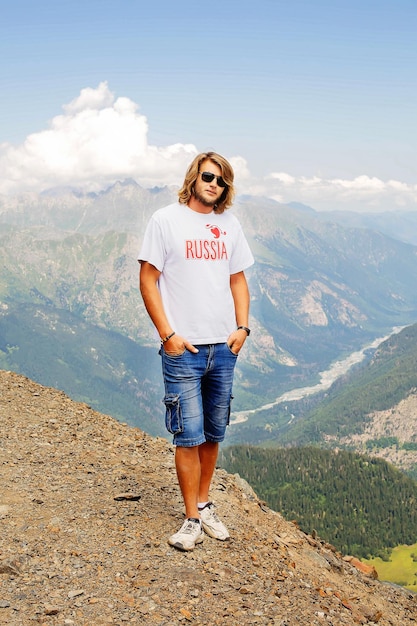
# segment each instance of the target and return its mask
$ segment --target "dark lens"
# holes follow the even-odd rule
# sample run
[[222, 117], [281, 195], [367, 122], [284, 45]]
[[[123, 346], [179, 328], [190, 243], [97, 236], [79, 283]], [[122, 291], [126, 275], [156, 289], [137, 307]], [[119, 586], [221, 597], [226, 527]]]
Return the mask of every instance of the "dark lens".
[[221, 176], [217, 176], [214, 174], [210, 172], [202, 172], [201, 174], [203, 182], [212, 182], [216, 177], [217, 184], [218, 186], [223, 188], [227, 186], [224, 180]]

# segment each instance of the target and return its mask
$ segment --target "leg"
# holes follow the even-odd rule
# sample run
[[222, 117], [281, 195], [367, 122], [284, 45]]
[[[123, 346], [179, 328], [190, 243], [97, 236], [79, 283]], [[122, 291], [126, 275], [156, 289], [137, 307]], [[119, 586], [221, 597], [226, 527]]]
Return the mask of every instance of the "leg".
[[219, 446], [219, 442], [223, 441], [226, 428], [229, 421], [234, 369], [237, 357], [230, 350], [226, 344], [216, 344], [210, 370], [202, 381], [202, 392], [204, 415], [204, 422], [206, 442], [199, 446], [199, 451], [201, 471], [199, 495], [199, 503], [207, 503], [200, 511], [200, 517], [204, 530], [209, 536], [222, 541], [229, 539], [230, 535], [225, 525], [221, 522], [216, 513], [214, 504], [209, 501], [209, 491], [217, 460]]
[[183, 447], [177, 446], [175, 452], [175, 461], [178, 480], [185, 507], [185, 514], [186, 518], [199, 518], [199, 514], [197, 505], [198, 501], [199, 490], [201, 475], [201, 470], [199, 452], [199, 446], [187, 447]]
[[176, 468], [178, 480], [185, 506], [185, 513], [186, 517], [190, 517], [199, 518], [197, 502], [206, 502], [209, 498], [209, 491], [217, 460], [219, 444], [211, 442], [205, 442], [199, 446], [193, 447], [176, 447], [175, 456]]
[[200, 521], [197, 503], [200, 478], [200, 463], [198, 450], [198, 446], [189, 447], [177, 446], [175, 453], [175, 458], [178, 480], [185, 506], [185, 512], [186, 518], [180, 530], [169, 538], [168, 542], [173, 546], [183, 551], [193, 550], [197, 544], [203, 543], [204, 535]]
[[204, 540], [204, 533], [201, 526], [198, 508], [198, 499], [201, 474], [201, 466], [199, 452], [199, 445], [205, 442], [203, 423], [203, 411], [201, 395], [201, 377], [206, 367], [207, 350], [201, 347], [200, 352], [196, 354], [187, 351], [177, 357], [169, 356], [161, 349], [165, 387], [166, 423], [168, 429], [174, 436], [173, 442], [175, 446], [175, 462], [178, 481], [183, 499], [185, 510], [185, 520], [180, 530], [168, 539], [169, 544], [180, 550], [187, 551], [192, 550]]
[[229, 540], [230, 536], [226, 526], [219, 519], [215, 511], [215, 505], [209, 501], [209, 491], [212, 477], [215, 469], [218, 453], [219, 443], [207, 442], [199, 446], [199, 451], [201, 466], [201, 472], [199, 498], [199, 503], [208, 502], [199, 512], [199, 515], [204, 529], [207, 534], [213, 538], [223, 541]]
[[219, 445], [217, 442], [205, 442], [198, 447], [200, 467], [200, 476], [199, 487], [198, 502], [207, 502], [209, 499], [209, 491], [217, 460]]
[[165, 388], [166, 424], [168, 431], [174, 435], [173, 442], [175, 446], [175, 461], [178, 481], [185, 505], [185, 514], [187, 518], [199, 518], [197, 505], [201, 472], [198, 447], [205, 439], [203, 424], [203, 411], [201, 395], [201, 377], [206, 367], [207, 355], [207, 349], [202, 346], [197, 354], [185, 351], [182, 355], [176, 356], [167, 355], [161, 348], [162, 364]]

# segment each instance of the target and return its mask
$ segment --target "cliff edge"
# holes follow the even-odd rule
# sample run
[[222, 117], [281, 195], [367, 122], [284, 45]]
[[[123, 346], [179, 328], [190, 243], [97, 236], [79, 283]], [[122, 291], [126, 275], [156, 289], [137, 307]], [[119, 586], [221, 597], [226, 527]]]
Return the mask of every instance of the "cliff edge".
[[173, 447], [165, 439], [153, 437], [71, 400], [62, 392], [39, 385], [22, 376], [0, 370], [0, 624], [15, 626], [35, 624], [67, 626], [136, 625], [251, 625], [304, 626], [378, 624], [382, 626], [409, 626], [417, 624], [417, 596], [403, 589], [377, 581], [375, 572], [359, 570], [360, 564], [340, 555], [333, 547], [300, 531], [295, 525], [264, 505], [244, 480], [217, 469], [211, 495], [231, 533], [231, 541], [222, 543], [207, 537], [192, 553], [182, 553], [169, 546], [166, 538], [182, 524], [183, 510], [175, 474]]

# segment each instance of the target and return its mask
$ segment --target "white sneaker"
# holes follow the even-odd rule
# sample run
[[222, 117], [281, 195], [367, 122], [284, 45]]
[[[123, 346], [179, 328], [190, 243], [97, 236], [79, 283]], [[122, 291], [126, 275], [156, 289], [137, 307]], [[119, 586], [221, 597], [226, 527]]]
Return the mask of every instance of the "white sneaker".
[[187, 518], [184, 522], [180, 530], [169, 538], [168, 543], [180, 550], [187, 551], [193, 550], [196, 544], [198, 544], [202, 542], [204, 538], [204, 534], [199, 520], [194, 518]]
[[216, 514], [214, 504], [210, 502], [204, 506], [204, 508], [199, 511], [201, 519], [202, 526], [204, 530], [210, 537], [223, 541], [228, 540], [230, 537], [229, 533], [226, 527], [220, 520]]

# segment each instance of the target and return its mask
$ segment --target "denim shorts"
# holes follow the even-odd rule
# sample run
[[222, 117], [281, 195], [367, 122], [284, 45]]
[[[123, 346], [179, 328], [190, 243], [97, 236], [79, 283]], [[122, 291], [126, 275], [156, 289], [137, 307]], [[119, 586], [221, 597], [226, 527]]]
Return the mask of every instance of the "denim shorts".
[[208, 345], [197, 345], [199, 352], [195, 354], [187, 350], [180, 355], [168, 355], [161, 346], [162, 367], [165, 389], [164, 401], [166, 408], [165, 422], [167, 430], [173, 435], [173, 444], [185, 447], [197, 446], [207, 441], [220, 443], [224, 439], [226, 428], [229, 423], [234, 371], [237, 358], [226, 343]]

